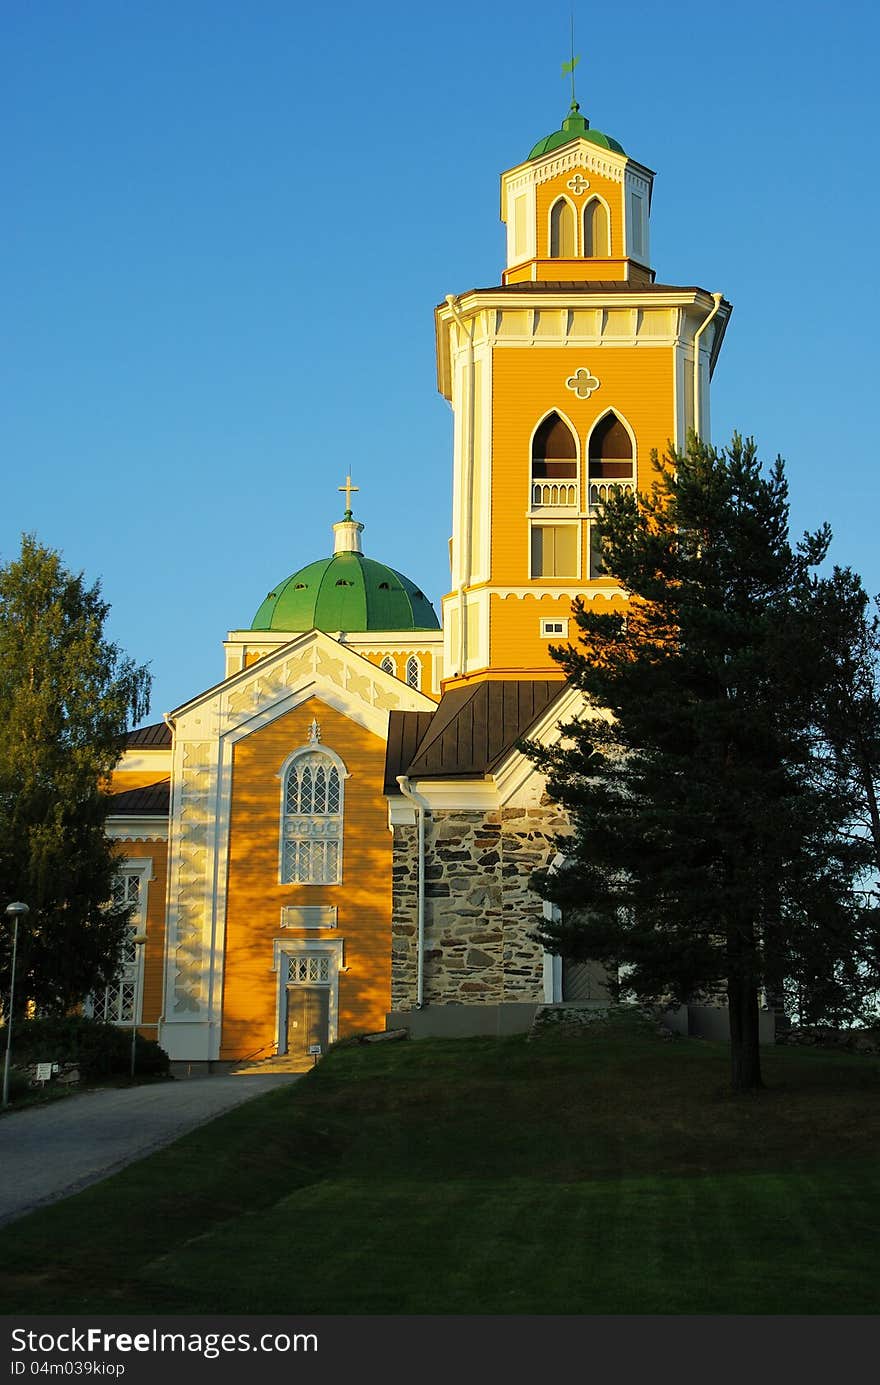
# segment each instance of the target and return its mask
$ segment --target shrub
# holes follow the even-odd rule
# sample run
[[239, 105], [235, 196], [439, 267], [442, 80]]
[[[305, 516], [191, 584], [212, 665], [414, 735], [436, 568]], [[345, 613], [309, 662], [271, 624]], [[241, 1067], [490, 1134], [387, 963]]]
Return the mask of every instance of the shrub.
[[[74, 1062], [78, 1064], [82, 1078], [91, 1079], [129, 1074], [131, 1059], [131, 1030], [80, 1016], [47, 1017], [17, 1022], [13, 1037], [13, 1059], [18, 1064], [45, 1062]], [[136, 1041], [136, 1073], [140, 1076], [168, 1076], [170, 1064], [168, 1056], [158, 1043], [138, 1035]]]
[[32, 1096], [33, 1092], [28, 1077], [23, 1073], [19, 1072], [12, 1068], [9, 1075], [9, 1098], [11, 1106], [28, 1097]]

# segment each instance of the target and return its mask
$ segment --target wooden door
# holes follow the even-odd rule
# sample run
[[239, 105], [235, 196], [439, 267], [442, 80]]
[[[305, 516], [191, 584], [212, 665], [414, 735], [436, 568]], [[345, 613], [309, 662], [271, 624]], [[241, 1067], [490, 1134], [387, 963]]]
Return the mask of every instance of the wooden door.
[[322, 1053], [326, 1051], [329, 1040], [329, 986], [316, 986], [294, 985], [287, 988], [287, 1053], [297, 1057], [307, 1057], [311, 1045], [320, 1044]]

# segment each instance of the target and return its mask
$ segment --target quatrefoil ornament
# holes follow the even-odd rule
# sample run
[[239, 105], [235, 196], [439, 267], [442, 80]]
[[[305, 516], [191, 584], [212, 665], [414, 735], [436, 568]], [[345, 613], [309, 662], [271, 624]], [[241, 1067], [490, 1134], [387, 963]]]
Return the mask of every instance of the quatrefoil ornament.
[[566, 387], [570, 389], [581, 399], [588, 399], [594, 391], [600, 387], [600, 381], [592, 374], [588, 368], [580, 367], [566, 381]]

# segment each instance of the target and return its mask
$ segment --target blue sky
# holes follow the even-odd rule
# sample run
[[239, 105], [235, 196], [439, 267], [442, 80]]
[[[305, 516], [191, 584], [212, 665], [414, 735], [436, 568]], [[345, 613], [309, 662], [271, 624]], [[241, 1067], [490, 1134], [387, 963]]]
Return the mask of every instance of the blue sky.
[[[498, 282], [504, 257], [497, 180], [565, 115], [569, 4], [338, 4], [326, 8], [276, 0], [3, 1], [0, 105], [5, 192], [0, 263], [0, 451], [4, 474], [0, 559], [16, 555], [22, 530], [63, 551], [68, 566], [102, 580], [115, 640], [154, 671], [153, 719], [219, 679], [225, 631], [248, 624], [269, 588], [292, 570], [328, 552], [345, 472], [353, 472], [366, 551], [416, 578], [438, 606], [446, 586], [451, 500], [451, 413], [435, 389], [432, 309], [448, 293]], [[717, 12], [703, 3], [631, 4], [624, 7], [575, 5], [579, 100], [588, 118], [656, 172], [651, 248], [659, 280], [723, 290], [735, 308], [713, 387], [713, 440], [722, 444], [735, 428], [757, 436], [763, 456], [787, 458], [794, 531], [832, 522], [835, 560], [858, 568], [871, 592], [880, 590], [876, 521], [878, 45], [880, 22], [870, 3], [814, 4], [745, 0]]]

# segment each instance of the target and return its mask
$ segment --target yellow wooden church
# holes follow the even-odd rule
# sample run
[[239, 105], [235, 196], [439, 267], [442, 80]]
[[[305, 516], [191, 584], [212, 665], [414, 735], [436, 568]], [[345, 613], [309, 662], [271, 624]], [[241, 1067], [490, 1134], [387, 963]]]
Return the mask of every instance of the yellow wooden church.
[[194, 1065], [309, 1052], [348, 1034], [398, 1024], [452, 1034], [516, 1029], [541, 1002], [602, 997], [602, 973], [544, 953], [532, 935], [545, 907], [528, 886], [532, 869], [553, 863], [566, 821], [515, 744], [523, 734], [549, 743], [579, 706], [548, 651], [569, 638], [571, 600], [617, 604], [626, 598], [604, 571], [593, 535], [595, 518], [612, 487], [648, 488], [652, 450], [684, 446], [689, 428], [709, 436], [709, 384], [732, 309], [719, 293], [656, 282], [650, 259], [651, 171], [590, 125], [574, 101], [562, 125], [501, 177], [501, 216], [507, 231], [507, 262], [498, 285], [447, 297], [435, 310], [438, 388], [454, 409], [450, 583], [439, 618], [417, 583], [366, 554], [348, 477], [343, 518], [333, 526], [332, 553], [301, 566], [264, 597], [249, 628], [228, 633], [222, 679], [155, 725], [133, 732], [116, 774], [109, 830], [120, 852], [119, 890], [148, 936], [145, 947], [131, 946], [121, 983], [94, 1001], [98, 1013], [157, 1038], [176, 1062]]

